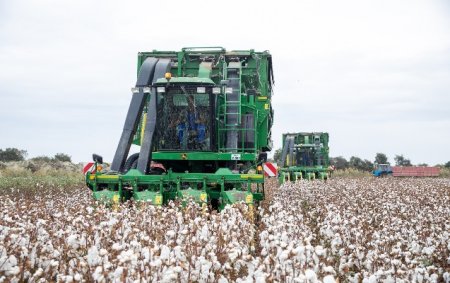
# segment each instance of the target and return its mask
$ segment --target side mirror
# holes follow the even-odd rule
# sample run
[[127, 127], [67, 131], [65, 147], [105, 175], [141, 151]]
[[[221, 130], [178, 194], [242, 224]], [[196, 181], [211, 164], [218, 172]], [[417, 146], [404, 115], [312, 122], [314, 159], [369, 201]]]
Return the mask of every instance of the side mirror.
[[93, 154], [92, 157], [93, 157], [93, 161], [97, 163], [101, 164], [103, 163], [103, 159], [102, 156], [95, 154]]

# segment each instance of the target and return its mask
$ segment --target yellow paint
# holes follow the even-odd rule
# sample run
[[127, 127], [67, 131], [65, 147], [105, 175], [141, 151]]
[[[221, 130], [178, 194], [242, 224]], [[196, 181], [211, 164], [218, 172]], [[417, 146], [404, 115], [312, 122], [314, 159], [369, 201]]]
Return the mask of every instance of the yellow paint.
[[155, 200], [154, 204], [157, 205], [161, 205], [162, 203], [162, 195], [157, 195], [155, 196]]
[[249, 204], [253, 203], [253, 195], [252, 194], [249, 194], [246, 196], [246, 200], [245, 200], [247, 204]]
[[268, 110], [269, 109], [269, 105], [267, 102], [264, 106], [265, 110]]
[[112, 199], [114, 203], [118, 203], [119, 201], [119, 195], [117, 194], [115, 194]]
[[97, 179], [117, 179], [120, 177], [117, 175], [99, 175], [98, 174]]
[[145, 128], [147, 117], [147, 113], [144, 113], [142, 120], [141, 129], [141, 136], [140, 143], [142, 144], [143, 142], [145, 130]]
[[267, 100], [267, 96], [258, 96], [258, 100], [265, 101], [263, 100]]
[[95, 179], [95, 175], [90, 175], [89, 179], [92, 180], [94, 180]]
[[200, 201], [202, 202], [206, 202], [207, 200], [207, 194], [205, 193], [201, 193], [200, 196]]
[[263, 177], [263, 175], [257, 174], [242, 174], [239, 176], [243, 179], [249, 179], [247, 178], [256, 179], [262, 179]]

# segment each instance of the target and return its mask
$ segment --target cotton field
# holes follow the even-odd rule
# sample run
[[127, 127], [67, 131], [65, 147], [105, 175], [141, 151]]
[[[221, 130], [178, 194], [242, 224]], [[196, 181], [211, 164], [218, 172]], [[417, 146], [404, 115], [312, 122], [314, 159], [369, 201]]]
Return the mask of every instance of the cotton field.
[[245, 204], [228, 207], [220, 213], [202, 209], [193, 203], [185, 207], [175, 203], [162, 207], [125, 203], [115, 209], [93, 202], [87, 189], [77, 188], [46, 187], [38, 183], [31, 189], [3, 189], [0, 200], [0, 282], [93, 282], [325, 282], [450, 282], [450, 179], [427, 179], [363, 178], [359, 179], [333, 179], [326, 182], [320, 181], [289, 183], [279, 187], [271, 179], [267, 191], [267, 198], [252, 216]]

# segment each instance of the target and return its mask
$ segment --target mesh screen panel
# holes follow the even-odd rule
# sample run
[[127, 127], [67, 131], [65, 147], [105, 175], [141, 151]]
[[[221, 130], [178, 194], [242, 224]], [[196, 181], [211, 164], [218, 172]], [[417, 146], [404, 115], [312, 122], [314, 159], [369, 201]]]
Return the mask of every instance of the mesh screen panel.
[[156, 129], [158, 142], [158, 150], [165, 150], [202, 151], [207, 151], [211, 150], [211, 112], [212, 105], [211, 100], [211, 89], [206, 87], [206, 93], [197, 93], [197, 87], [173, 87], [167, 89], [165, 93], [159, 93], [158, 96], [157, 114], [158, 120]]

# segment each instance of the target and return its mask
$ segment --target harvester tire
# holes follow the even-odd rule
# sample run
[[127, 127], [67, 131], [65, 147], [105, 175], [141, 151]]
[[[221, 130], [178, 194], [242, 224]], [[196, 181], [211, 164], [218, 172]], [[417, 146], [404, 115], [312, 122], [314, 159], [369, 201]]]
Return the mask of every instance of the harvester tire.
[[126, 173], [131, 169], [136, 169], [137, 167], [137, 162], [139, 157], [139, 153], [135, 153], [131, 155], [130, 155], [127, 159], [125, 163], [123, 168], [123, 172]]

